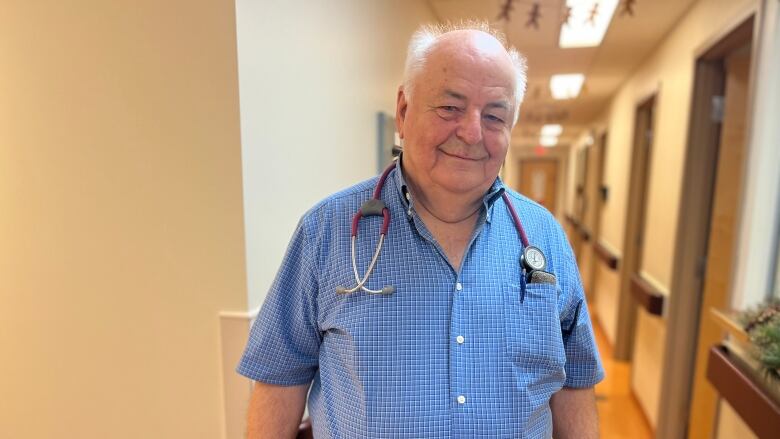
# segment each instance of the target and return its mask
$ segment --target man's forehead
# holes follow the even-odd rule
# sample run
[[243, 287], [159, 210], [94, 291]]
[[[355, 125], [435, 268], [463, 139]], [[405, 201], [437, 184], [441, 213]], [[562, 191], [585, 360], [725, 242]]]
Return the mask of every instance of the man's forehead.
[[[489, 107], [505, 109], [509, 110], [510, 108], [508, 95], [511, 91], [497, 86], [495, 89], [488, 92], [488, 101], [486, 105]], [[469, 101], [469, 97], [456, 89], [445, 86], [439, 92], [440, 97], [445, 97], [465, 102]]]
[[492, 36], [480, 31], [453, 31], [442, 36], [431, 48], [423, 69], [426, 75], [457, 76], [462, 69], [473, 68], [484, 70], [484, 74], [489, 77], [501, 78], [514, 77], [514, 68], [510, 57], [503, 45]]
[[451, 45], [465, 49], [471, 48], [477, 51], [485, 53], [506, 53], [505, 47], [497, 38], [485, 32], [478, 30], [470, 30], [457, 30], [445, 33], [439, 37], [433, 48], [440, 47], [445, 47]]

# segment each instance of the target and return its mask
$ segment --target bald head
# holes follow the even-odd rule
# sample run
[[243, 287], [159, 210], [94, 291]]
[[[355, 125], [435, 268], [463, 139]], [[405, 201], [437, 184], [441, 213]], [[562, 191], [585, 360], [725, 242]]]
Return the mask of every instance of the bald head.
[[414, 33], [409, 45], [405, 67], [403, 88], [407, 99], [413, 100], [414, 92], [422, 76], [432, 73], [427, 70], [434, 64], [438, 65], [449, 59], [450, 64], [480, 60], [485, 65], [486, 73], [495, 68], [495, 73], [507, 73], [513, 77], [514, 102], [514, 124], [519, 114], [518, 110], [523, 98], [526, 86], [525, 59], [513, 48], [508, 46], [502, 34], [492, 29], [486, 23], [476, 22], [462, 25], [424, 26]]

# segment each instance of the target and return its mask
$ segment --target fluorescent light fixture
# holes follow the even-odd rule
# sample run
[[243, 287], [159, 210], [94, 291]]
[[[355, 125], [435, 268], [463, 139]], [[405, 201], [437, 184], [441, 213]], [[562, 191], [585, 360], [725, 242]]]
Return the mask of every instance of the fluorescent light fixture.
[[540, 136], [539, 143], [541, 145], [545, 147], [552, 147], [557, 145], [558, 141], [558, 137], [556, 136]]
[[548, 124], [542, 126], [541, 131], [541, 137], [557, 137], [562, 133], [563, 129], [560, 124]]
[[566, 48], [594, 47], [600, 45], [618, 4], [618, 0], [566, 0], [566, 6], [572, 9], [567, 23], [561, 24], [561, 29], [559, 37], [559, 47]]
[[583, 74], [565, 74], [553, 75], [550, 80], [550, 87], [551, 93], [554, 99], [562, 100], [563, 99], [571, 99], [577, 97], [579, 94], [585, 78]]

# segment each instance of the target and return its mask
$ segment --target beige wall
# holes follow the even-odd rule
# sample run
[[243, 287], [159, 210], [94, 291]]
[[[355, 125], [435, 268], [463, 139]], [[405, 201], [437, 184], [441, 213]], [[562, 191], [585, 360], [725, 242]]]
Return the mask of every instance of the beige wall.
[[234, 7], [232, 1], [12, 1], [3, 2], [0, 19], [0, 313], [0, 438], [217, 438], [221, 436], [221, 379], [219, 371], [218, 310], [246, 308], [245, 272]]
[[[608, 128], [608, 156], [605, 169], [605, 179], [610, 189], [610, 200], [605, 206], [602, 219], [602, 241], [621, 255], [623, 249], [628, 185], [635, 110], [637, 105], [652, 94], [657, 94], [653, 148], [650, 169], [644, 253], [642, 257], [642, 272], [656, 283], [661, 291], [668, 291], [671, 281], [675, 236], [693, 81], [693, 68], [697, 51], [755, 2], [748, 0], [701, 0], [693, 6], [656, 50], [618, 91], [607, 110]], [[634, 352], [642, 357], [643, 361], [635, 361], [632, 380], [637, 396], [653, 423], [657, 418], [658, 408], [658, 390], [660, 386], [663, 345], [657, 342], [665, 333], [665, 320], [650, 317], [640, 310]], [[618, 295], [597, 294], [597, 307], [601, 314], [616, 309], [616, 304], [602, 302]], [[604, 288], [614, 288], [614, 283], [600, 276], [597, 292]], [[607, 322], [613, 321], [611, 317], [602, 316]], [[607, 333], [613, 332], [607, 323]]]
[[332, 0], [326, 1], [238, 0], [236, 4], [241, 104], [242, 139], [246, 217], [249, 305], [253, 308], [261, 304], [278, 268], [292, 232], [299, 219], [314, 203], [332, 193], [377, 174], [377, 111], [394, 115], [397, 88], [401, 83], [407, 43], [413, 31], [421, 24], [435, 19], [426, 2], [415, 0]]
[[718, 414], [718, 418], [716, 422], [716, 428], [715, 439], [758, 439], [751, 429], [725, 400], [721, 400], [719, 404]]

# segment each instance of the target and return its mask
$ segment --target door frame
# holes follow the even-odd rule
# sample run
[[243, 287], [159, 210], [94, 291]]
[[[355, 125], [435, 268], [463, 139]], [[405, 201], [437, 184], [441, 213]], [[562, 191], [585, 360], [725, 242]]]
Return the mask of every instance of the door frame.
[[608, 131], [605, 129], [592, 134], [594, 142], [590, 147], [594, 148], [597, 163], [594, 164], [596, 187], [592, 202], [593, 214], [593, 226], [591, 242], [591, 247], [592, 261], [589, 268], [589, 284], [585, 286], [586, 296], [589, 296], [589, 306], [594, 307], [595, 291], [597, 284], [597, 279], [598, 265], [603, 263], [601, 259], [596, 256], [595, 248], [601, 237], [601, 225], [604, 206], [607, 200], [607, 196], [605, 182], [605, 171], [607, 152]]
[[[660, 399], [664, 403], [660, 405], [656, 438], [681, 439], [687, 437], [700, 318], [707, 318], [708, 310], [701, 310], [706, 260], [720, 140], [720, 126], [710, 120], [711, 96], [723, 95], [725, 76], [717, 65], [718, 60], [743, 43], [748, 22], [752, 27], [747, 36], [752, 42], [750, 84], [748, 90], [746, 119], [745, 158], [742, 164], [743, 180], [750, 149], [751, 125], [755, 95], [756, 62], [761, 19], [758, 5], [753, 5], [696, 51], [692, 103], [689, 117], [688, 134], [678, 216], [671, 288], [666, 309], [667, 321]], [[736, 229], [739, 229], [743, 213], [741, 207], [737, 211]], [[700, 166], [703, 162], [712, 166]]]
[[656, 115], [657, 91], [653, 91], [650, 95], [638, 101], [635, 107], [634, 130], [631, 160], [630, 179], [627, 201], [622, 258], [619, 271], [620, 281], [620, 288], [617, 307], [617, 327], [614, 350], [614, 358], [621, 361], [630, 361], [633, 353], [635, 327], [637, 316], [637, 303], [631, 292], [632, 285], [631, 278], [639, 272], [641, 256], [637, 244], [634, 240], [638, 233], [643, 233], [646, 214], [647, 191], [649, 183], [651, 161], [654, 138], [649, 139], [649, 144], [646, 152], [643, 147], [643, 133], [639, 132], [641, 113], [648, 105], [651, 109], [649, 124], [652, 131], [656, 125]]

